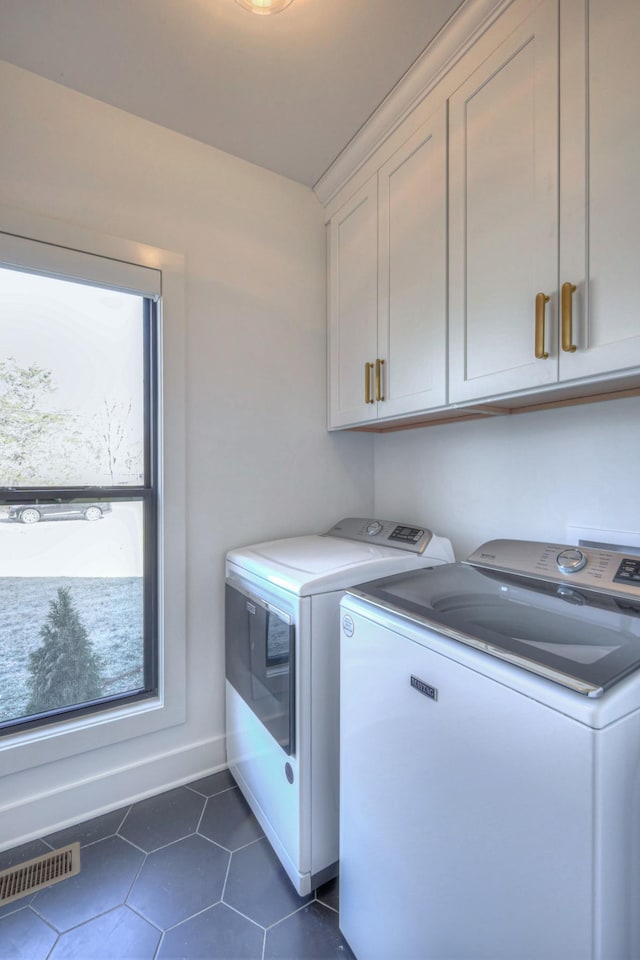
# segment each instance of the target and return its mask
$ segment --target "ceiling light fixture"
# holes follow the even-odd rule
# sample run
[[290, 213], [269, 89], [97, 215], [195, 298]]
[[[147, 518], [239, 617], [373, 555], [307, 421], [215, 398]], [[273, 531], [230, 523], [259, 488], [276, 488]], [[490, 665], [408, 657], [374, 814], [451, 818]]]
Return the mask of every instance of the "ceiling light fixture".
[[293, 0], [236, 0], [237, 3], [244, 8], [256, 14], [264, 15], [277, 13], [285, 9]]

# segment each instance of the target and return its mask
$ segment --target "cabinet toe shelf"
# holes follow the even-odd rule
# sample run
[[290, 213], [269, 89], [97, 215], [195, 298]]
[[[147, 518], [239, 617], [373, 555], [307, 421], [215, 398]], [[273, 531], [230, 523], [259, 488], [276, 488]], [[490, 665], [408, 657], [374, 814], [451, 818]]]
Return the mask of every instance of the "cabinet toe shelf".
[[491, 398], [486, 401], [445, 407], [389, 421], [379, 420], [373, 423], [353, 426], [346, 429], [355, 432], [385, 433], [430, 426], [444, 425], [450, 423], [485, 419], [498, 416], [540, 411], [581, 404], [623, 399], [640, 396], [640, 373], [630, 376], [626, 376], [613, 385], [600, 383], [558, 388], [534, 395], [529, 393], [505, 398]]

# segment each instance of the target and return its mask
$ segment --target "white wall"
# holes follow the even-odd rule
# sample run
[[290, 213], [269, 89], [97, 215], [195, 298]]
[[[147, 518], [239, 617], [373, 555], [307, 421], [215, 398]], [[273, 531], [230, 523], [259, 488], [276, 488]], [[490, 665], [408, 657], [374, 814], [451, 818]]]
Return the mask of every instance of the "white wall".
[[325, 320], [323, 215], [314, 195], [304, 187], [0, 62], [0, 202], [101, 232], [173, 250], [186, 256], [187, 416], [187, 722], [176, 728], [0, 778], [0, 848], [222, 765], [223, 761], [223, 556], [228, 547], [259, 539], [326, 528], [342, 514], [371, 514], [426, 523], [451, 538], [460, 558], [493, 536], [565, 539], [566, 523], [639, 530], [640, 398], [403, 432], [381, 436], [325, 433]]
[[640, 475], [640, 397], [400, 432], [376, 437], [375, 466], [375, 512], [382, 515], [421, 521], [452, 540], [457, 559], [462, 559], [487, 539], [499, 537], [565, 541], [567, 524], [640, 532], [640, 501], [637, 494]]
[[365, 435], [327, 435], [325, 424], [325, 239], [322, 209], [310, 189], [0, 62], [0, 203], [105, 233], [175, 251], [186, 257], [187, 418], [187, 722], [177, 728], [0, 778], [0, 847], [53, 828], [218, 767], [224, 762], [223, 717], [223, 557], [228, 547], [265, 538], [325, 529], [341, 516], [371, 512], [373, 504], [373, 438]]

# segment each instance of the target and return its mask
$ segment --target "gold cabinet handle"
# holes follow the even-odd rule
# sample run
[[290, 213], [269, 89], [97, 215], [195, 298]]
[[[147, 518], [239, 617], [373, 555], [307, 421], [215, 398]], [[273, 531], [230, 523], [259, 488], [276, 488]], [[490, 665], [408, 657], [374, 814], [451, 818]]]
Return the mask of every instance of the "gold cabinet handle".
[[545, 307], [550, 297], [541, 292], [536, 295], [535, 306], [535, 355], [536, 359], [548, 359], [549, 355], [545, 350]]
[[376, 369], [375, 373], [376, 389], [376, 401], [384, 401], [385, 398], [382, 392], [382, 368], [384, 365], [384, 360], [376, 359]]
[[573, 338], [572, 323], [572, 302], [573, 294], [576, 290], [576, 286], [570, 282], [566, 282], [562, 285], [561, 292], [562, 332], [562, 350], [566, 352], [575, 352], [577, 348], [572, 342]]
[[373, 369], [373, 363], [367, 362], [365, 365], [365, 403], [370, 404], [375, 403], [371, 395], [371, 373]]

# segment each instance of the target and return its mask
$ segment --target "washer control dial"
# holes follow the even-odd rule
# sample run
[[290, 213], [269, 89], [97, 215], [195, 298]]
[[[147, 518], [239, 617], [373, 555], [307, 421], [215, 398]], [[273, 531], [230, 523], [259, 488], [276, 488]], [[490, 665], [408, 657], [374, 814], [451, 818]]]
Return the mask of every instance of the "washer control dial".
[[562, 573], [571, 574], [579, 571], [586, 565], [587, 559], [584, 553], [578, 549], [567, 549], [562, 551], [557, 555], [556, 560], [558, 568]]
[[378, 521], [372, 521], [366, 526], [366, 531], [369, 536], [374, 536], [380, 533], [383, 528], [382, 524]]

